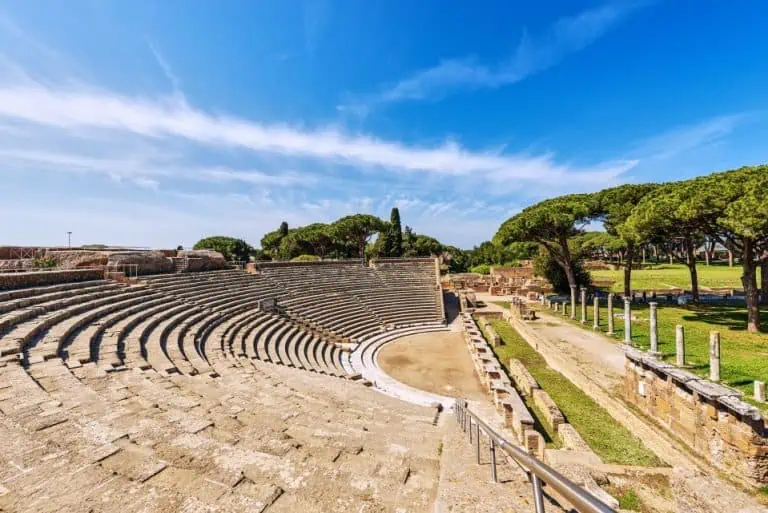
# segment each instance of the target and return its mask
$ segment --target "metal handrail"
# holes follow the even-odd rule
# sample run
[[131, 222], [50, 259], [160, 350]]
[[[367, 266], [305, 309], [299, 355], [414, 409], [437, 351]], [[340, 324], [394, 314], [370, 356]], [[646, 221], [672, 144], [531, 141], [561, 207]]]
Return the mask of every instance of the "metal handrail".
[[469, 441], [473, 442], [472, 422], [475, 426], [474, 441], [476, 445], [477, 462], [480, 463], [480, 430], [484, 432], [489, 439], [492, 481], [497, 482], [496, 466], [496, 446], [500, 448], [528, 473], [532, 483], [535, 507], [536, 513], [544, 513], [544, 506], [542, 484], [549, 486], [574, 506], [575, 510], [581, 513], [615, 513], [615, 510], [608, 506], [555, 470], [516, 446], [511, 444], [469, 409], [466, 400], [457, 399], [455, 403], [455, 412], [457, 420], [464, 432], [469, 432]]

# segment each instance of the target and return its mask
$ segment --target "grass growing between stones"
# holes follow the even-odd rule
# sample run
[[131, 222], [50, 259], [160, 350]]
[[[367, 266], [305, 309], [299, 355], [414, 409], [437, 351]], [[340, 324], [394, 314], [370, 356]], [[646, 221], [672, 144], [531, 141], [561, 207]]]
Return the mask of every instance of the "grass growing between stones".
[[[639, 290], [668, 289], [675, 288], [690, 289], [690, 274], [688, 268], [682, 264], [660, 264], [648, 269], [632, 270], [631, 283], [632, 290]], [[740, 277], [742, 272], [740, 266], [729, 267], [723, 263], [718, 263], [707, 266], [702, 263], [697, 265], [697, 273], [700, 287], [707, 288], [742, 288]], [[623, 292], [623, 269], [613, 270], [597, 270], [589, 271], [594, 281], [614, 280], [612, 292]]]
[[641, 441], [622, 426], [591, 398], [564, 376], [549, 367], [542, 356], [529, 345], [512, 326], [503, 321], [498, 320], [490, 322], [504, 341], [504, 345], [493, 348], [505, 368], [510, 358], [519, 359], [537, 381], [542, 389], [548, 392], [567, 419], [580, 434], [593, 450], [604, 462], [625, 465], [662, 466], [663, 462], [653, 453], [645, 447]]
[[[753, 394], [753, 381], [758, 380], [768, 382], [768, 333], [751, 334], [746, 331], [746, 309], [742, 306], [716, 304], [679, 306], [659, 304], [657, 308], [659, 347], [663, 360], [675, 363], [675, 331], [677, 323], [683, 325], [685, 330], [686, 362], [691, 372], [704, 377], [709, 375], [709, 335], [711, 331], [719, 331], [721, 340], [721, 382], [738, 389], [744, 393], [745, 399], [764, 409], [768, 409], [768, 405], [754, 402], [751, 398]], [[650, 347], [649, 308], [647, 304], [632, 303], [632, 342], [640, 349], [647, 351]], [[615, 341], [624, 341], [624, 319], [616, 317], [614, 323]], [[577, 321], [567, 320], [577, 326], [591, 331], [593, 324], [593, 308], [590, 304], [587, 313], [587, 322], [584, 326]], [[607, 306], [601, 304], [599, 326], [602, 333], [607, 333]], [[768, 326], [768, 312], [764, 311], [760, 315], [763, 326]], [[623, 314], [623, 303], [614, 306], [614, 315]], [[564, 320], [560, 313], [548, 312]], [[576, 313], [580, 317], [580, 310]]]

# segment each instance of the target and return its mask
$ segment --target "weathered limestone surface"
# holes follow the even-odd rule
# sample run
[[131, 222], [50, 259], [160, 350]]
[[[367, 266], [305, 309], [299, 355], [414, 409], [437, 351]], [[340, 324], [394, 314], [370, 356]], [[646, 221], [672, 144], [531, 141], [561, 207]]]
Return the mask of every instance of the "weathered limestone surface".
[[532, 394], [534, 403], [543, 416], [546, 421], [554, 431], [558, 431], [558, 426], [565, 422], [564, 416], [547, 392], [541, 389], [533, 389]]
[[768, 483], [768, 439], [765, 423], [758, 409], [742, 401], [740, 393], [730, 388], [702, 379], [691, 373], [658, 361], [635, 350], [629, 350], [626, 354], [626, 369], [624, 385], [625, 398], [658, 421], [713, 465], [747, 482], [757, 485]]
[[562, 423], [557, 427], [557, 432], [564, 446], [568, 449], [576, 451], [592, 451], [588, 445], [571, 424], [567, 423]]
[[64, 283], [96, 280], [103, 279], [104, 275], [103, 271], [98, 269], [74, 269], [63, 271], [46, 271], [0, 274], [0, 290], [7, 290], [19, 288]]
[[[148, 251], [146, 252], [132, 252], [114, 253], [109, 255], [108, 262], [108, 266], [123, 266], [134, 265], [138, 266], [138, 275], [169, 273], [174, 271], [174, 267], [171, 259], [166, 257], [162, 252], [156, 251]], [[133, 272], [126, 269], [126, 273]]]
[[516, 359], [510, 359], [508, 365], [508, 370], [518, 390], [523, 394], [527, 396], [531, 396], [534, 390], [539, 388], [539, 385], [530, 373], [520, 361]]

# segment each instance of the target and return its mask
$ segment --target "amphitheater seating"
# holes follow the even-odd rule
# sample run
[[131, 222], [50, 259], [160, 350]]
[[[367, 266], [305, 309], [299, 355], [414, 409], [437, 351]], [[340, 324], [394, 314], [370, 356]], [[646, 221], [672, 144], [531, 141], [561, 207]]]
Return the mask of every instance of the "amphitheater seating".
[[[0, 434], [6, 442], [0, 448], [0, 511], [104, 511], [165, 511], [308, 511], [349, 510], [360, 504], [360, 479], [377, 490], [375, 501], [384, 509], [428, 510], [437, 481], [438, 432], [432, 432], [435, 410], [386, 399], [345, 379], [355, 373], [349, 354], [336, 343], [341, 339], [364, 341], [410, 325], [442, 326], [435, 289], [418, 275], [398, 284], [393, 273], [349, 264], [308, 268], [276, 268], [252, 275], [232, 270], [144, 277], [137, 286], [97, 280], [0, 292]], [[258, 308], [265, 299], [276, 299], [282, 311], [268, 311]], [[421, 476], [403, 489], [403, 470]], [[389, 445], [394, 433], [402, 450], [394, 458]], [[322, 419], [322, 434], [315, 426]]]
[[271, 263], [259, 264], [259, 275], [272, 282], [275, 288], [285, 293], [277, 302], [287, 315], [320, 330], [327, 330], [329, 334], [343, 340], [358, 343], [387, 329], [409, 326], [442, 324], [444, 320], [435, 270], [434, 259], [414, 259], [410, 260], [384, 261], [368, 267], [354, 261], [310, 263]]

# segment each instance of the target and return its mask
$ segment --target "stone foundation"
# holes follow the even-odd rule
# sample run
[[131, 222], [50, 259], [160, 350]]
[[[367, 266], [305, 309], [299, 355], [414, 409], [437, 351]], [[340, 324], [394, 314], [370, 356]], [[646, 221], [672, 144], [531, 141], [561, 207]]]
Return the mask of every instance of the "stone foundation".
[[63, 271], [44, 271], [34, 272], [4, 273], [0, 274], [0, 290], [9, 290], [19, 288], [85, 281], [98, 280], [104, 279], [104, 271], [101, 269], [74, 269]]
[[626, 351], [626, 371], [623, 391], [625, 399], [656, 420], [714, 466], [752, 485], [765, 485], [768, 481], [768, 441], [765, 423], [758, 409], [742, 401], [740, 392], [706, 380], [632, 349]]

